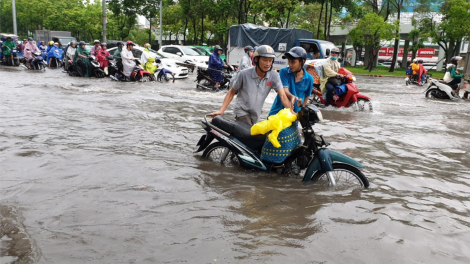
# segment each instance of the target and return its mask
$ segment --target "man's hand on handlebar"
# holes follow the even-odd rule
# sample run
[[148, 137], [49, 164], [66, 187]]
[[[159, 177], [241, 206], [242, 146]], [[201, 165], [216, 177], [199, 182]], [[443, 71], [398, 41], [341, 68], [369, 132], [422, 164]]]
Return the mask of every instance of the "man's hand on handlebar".
[[214, 118], [219, 115], [223, 115], [224, 112], [220, 110], [216, 111], [212, 113], [211, 112], [211, 117]]

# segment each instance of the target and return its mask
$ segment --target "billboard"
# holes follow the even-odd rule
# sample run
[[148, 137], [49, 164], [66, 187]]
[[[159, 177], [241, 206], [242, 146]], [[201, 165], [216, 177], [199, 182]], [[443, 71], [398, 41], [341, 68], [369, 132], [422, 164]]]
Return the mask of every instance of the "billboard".
[[[417, 51], [417, 57], [432, 57], [437, 56], [437, 53], [435, 49], [433, 48], [422, 48]], [[381, 48], [379, 52], [379, 56], [393, 56], [394, 48]], [[399, 57], [402, 57], [404, 49], [399, 49], [398, 54]], [[410, 50], [408, 53], [408, 57], [410, 57], [412, 56], [412, 52]]]

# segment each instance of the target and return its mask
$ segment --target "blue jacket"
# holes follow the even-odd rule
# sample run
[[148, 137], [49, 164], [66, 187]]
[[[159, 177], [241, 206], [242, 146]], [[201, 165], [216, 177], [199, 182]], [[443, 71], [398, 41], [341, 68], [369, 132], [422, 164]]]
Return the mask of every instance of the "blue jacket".
[[223, 79], [221, 72], [218, 72], [221, 71], [224, 65], [224, 63], [220, 57], [218, 53], [218, 50], [215, 49], [213, 53], [210, 57], [209, 60], [209, 68], [212, 69], [218, 70], [220, 71], [210, 71], [211, 78], [215, 81], [218, 82], [222, 81]]
[[47, 63], [49, 63], [50, 58], [55, 57], [61, 60], [62, 60], [63, 50], [59, 48], [54, 45], [47, 53]]

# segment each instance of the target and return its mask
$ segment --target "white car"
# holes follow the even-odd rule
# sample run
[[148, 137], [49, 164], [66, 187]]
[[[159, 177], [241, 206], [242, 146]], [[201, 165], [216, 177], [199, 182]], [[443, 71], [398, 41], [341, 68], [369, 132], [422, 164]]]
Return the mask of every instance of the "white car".
[[[175, 79], [182, 78], [187, 78], [189, 70], [185, 67], [176, 64], [180, 62], [170, 58], [169, 58], [153, 50], [150, 50], [150, 53], [153, 58], [159, 58], [163, 67], [168, 70], [175, 74], [175, 76], [174, 74]], [[144, 50], [144, 48], [139, 46], [140, 47], [134, 47], [132, 50], [134, 57], [140, 61], [141, 56]], [[108, 51], [112, 56], [114, 53], [117, 49], [117, 47], [115, 47], [108, 50]]]
[[193, 64], [197, 67], [207, 68], [208, 66], [209, 56], [204, 56], [197, 52], [191, 47], [187, 46], [175, 45], [167, 45], [160, 48], [158, 52], [162, 54], [167, 57], [174, 59], [182, 63], [186, 63]]

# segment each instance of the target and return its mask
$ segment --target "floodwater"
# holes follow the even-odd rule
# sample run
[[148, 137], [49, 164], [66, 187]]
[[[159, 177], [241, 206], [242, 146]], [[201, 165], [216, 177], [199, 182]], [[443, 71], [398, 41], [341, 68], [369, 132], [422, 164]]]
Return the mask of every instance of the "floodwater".
[[[200, 122], [204, 115], [219, 109], [225, 94], [197, 91], [193, 74], [186, 80], [178, 80], [174, 83], [119, 83], [104, 79], [86, 79], [67, 76], [59, 70], [48, 70], [44, 73], [1, 67], [0, 76], [0, 263], [11, 263], [470, 263], [470, 101], [433, 101], [425, 98], [422, 87], [404, 85], [404, 79], [358, 77], [357, 85], [363, 93], [373, 98], [374, 113], [362, 113], [341, 109], [321, 109], [326, 122], [313, 127], [332, 144], [330, 148], [353, 157], [365, 166], [364, 173], [372, 183], [369, 189], [337, 194], [333, 188], [302, 183], [300, 179], [213, 164], [200, 158], [200, 153], [195, 154], [196, 144], [203, 132]], [[263, 109], [266, 115], [275, 96], [270, 95]]]

